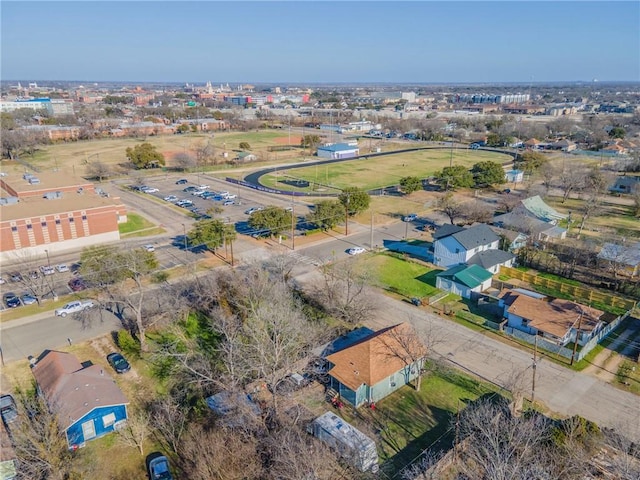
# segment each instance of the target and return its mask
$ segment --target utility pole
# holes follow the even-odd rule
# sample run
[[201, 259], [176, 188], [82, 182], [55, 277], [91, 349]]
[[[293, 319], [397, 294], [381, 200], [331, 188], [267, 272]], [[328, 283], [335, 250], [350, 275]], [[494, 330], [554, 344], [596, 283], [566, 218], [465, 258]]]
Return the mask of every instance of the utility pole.
[[581, 324], [584, 312], [584, 311], [585, 310], [581, 309], [580, 317], [579, 317], [575, 340], [574, 341], [574, 346], [571, 359], [570, 365], [573, 365], [574, 363], [576, 352], [577, 350], [578, 340], [580, 336]]
[[348, 207], [350, 198], [348, 195], [345, 204], [345, 236], [348, 236]]
[[537, 347], [538, 339], [537, 341], [538, 336], [536, 334], [534, 341], [534, 351], [532, 367], [532, 371], [533, 375], [532, 380], [532, 390], [531, 401], [533, 407], [535, 400], [535, 383], [536, 379], [537, 357]]
[[372, 251], [374, 247], [373, 243], [374, 241], [374, 214], [372, 210], [371, 214], [370, 237], [370, 247]]
[[295, 225], [296, 227], [295, 217], [293, 195], [292, 193], [291, 198], [291, 230], [292, 246], [292, 250], [295, 250]]

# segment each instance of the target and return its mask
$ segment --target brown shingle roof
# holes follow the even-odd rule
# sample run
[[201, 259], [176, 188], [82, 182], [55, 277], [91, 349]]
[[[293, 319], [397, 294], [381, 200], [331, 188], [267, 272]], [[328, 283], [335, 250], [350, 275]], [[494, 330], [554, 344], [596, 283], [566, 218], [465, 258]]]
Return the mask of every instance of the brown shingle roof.
[[326, 357], [334, 366], [328, 373], [350, 389], [357, 390], [363, 383], [372, 386], [426, 355], [426, 348], [421, 344], [412, 327], [406, 323], [401, 323], [375, 332], [353, 345]]
[[96, 407], [124, 404], [130, 403], [110, 376], [98, 365], [92, 365], [85, 368], [72, 354], [50, 350], [33, 368], [33, 374], [50, 408], [57, 413], [60, 426], [65, 430], [76, 421]]
[[548, 300], [543, 298], [539, 299], [515, 292], [509, 292], [504, 296], [505, 303], [510, 306], [507, 311], [529, 321], [528, 326], [561, 338], [573, 327], [576, 327], [582, 313], [582, 318], [580, 329], [587, 332], [591, 331], [598, 325], [600, 318], [604, 313], [603, 311], [576, 303], [569, 300], [559, 299]]

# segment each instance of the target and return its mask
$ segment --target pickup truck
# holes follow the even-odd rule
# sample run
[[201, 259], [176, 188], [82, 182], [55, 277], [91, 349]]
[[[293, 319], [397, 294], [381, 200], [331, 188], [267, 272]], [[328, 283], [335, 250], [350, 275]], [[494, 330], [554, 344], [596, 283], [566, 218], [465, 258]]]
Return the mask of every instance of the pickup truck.
[[55, 315], [58, 316], [64, 317], [69, 314], [71, 314], [82, 311], [88, 308], [92, 308], [94, 306], [94, 302], [90, 300], [85, 301], [74, 301], [67, 304], [60, 308], [55, 310]]

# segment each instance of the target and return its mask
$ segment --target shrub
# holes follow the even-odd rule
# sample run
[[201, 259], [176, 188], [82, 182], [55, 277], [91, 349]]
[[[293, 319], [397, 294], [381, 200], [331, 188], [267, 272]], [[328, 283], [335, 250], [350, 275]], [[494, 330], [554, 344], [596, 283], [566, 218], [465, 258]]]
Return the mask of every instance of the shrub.
[[140, 344], [136, 341], [128, 330], [123, 329], [118, 331], [117, 340], [118, 347], [124, 352], [130, 356], [139, 357], [140, 353]]

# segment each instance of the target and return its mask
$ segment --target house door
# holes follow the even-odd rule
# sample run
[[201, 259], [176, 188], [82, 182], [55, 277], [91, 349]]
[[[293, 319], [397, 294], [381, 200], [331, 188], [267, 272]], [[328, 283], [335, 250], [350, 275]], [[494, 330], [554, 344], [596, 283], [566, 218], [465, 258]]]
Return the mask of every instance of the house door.
[[89, 421], [82, 423], [82, 427], [83, 435], [85, 441], [94, 438], [96, 435], [95, 429], [94, 420], [89, 420]]

